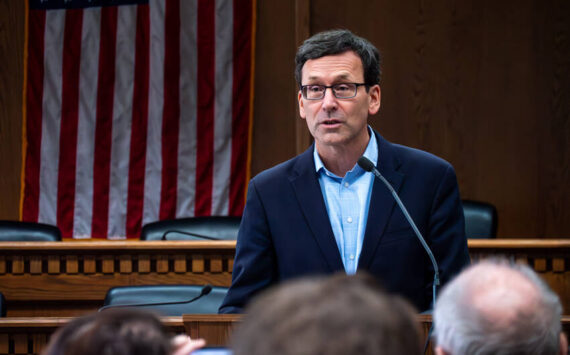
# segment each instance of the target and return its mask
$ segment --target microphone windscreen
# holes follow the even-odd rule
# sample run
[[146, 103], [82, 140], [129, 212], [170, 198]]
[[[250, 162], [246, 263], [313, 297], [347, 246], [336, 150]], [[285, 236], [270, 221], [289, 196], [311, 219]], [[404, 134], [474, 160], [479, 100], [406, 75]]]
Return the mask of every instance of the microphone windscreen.
[[360, 167], [364, 170], [370, 172], [374, 169], [374, 165], [369, 159], [364, 156], [361, 156], [358, 160], [357, 162]]
[[209, 294], [212, 290], [212, 286], [208, 284], [209, 285], [204, 286], [202, 289], [201, 294], [204, 296]]

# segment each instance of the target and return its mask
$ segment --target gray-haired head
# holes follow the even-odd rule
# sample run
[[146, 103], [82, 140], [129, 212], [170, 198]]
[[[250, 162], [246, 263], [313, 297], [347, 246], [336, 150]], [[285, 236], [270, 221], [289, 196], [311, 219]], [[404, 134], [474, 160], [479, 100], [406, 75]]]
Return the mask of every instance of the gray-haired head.
[[508, 262], [504, 260], [487, 260], [474, 265], [467, 269], [445, 287], [436, 303], [433, 316], [435, 329], [434, 335], [436, 346], [448, 354], [482, 355], [491, 354], [558, 354], [560, 349], [562, 308], [558, 297], [536, 273], [527, 266]]
[[376, 47], [367, 40], [354, 34], [347, 30], [331, 30], [318, 33], [307, 39], [298, 49], [295, 60], [296, 65], [295, 72], [295, 76], [298, 86], [302, 85], [301, 81], [302, 77], [302, 69], [306, 61], [319, 58], [330, 55], [340, 54], [349, 51], [354, 51], [360, 58], [362, 62], [364, 77], [364, 83], [368, 86], [379, 84], [381, 75], [381, 62], [380, 55]]

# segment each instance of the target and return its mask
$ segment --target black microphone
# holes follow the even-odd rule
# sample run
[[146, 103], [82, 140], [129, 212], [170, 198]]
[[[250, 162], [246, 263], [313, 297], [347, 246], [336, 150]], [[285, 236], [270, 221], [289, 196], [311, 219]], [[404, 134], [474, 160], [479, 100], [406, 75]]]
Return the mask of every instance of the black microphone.
[[363, 156], [358, 159], [358, 165], [364, 170], [372, 173], [385, 184], [388, 189], [389, 189], [404, 215], [414, 231], [416, 235], [429, 257], [433, 266], [434, 270], [433, 295], [433, 304], [435, 304], [436, 296], [436, 288], [440, 283], [438, 265], [432, 252], [412, 219], [397, 193], [388, 181], [383, 176], [369, 159]]
[[194, 302], [203, 297], [209, 294], [212, 290], [212, 286], [208, 284], [203, 286], [201, 290], [199, 295], [196, 296], [189, 300], [182, 301], [166, 302], [149, 303], [135, 304], [127, 304], [107, 305], [99, 308], [98, 313], [108, 309], [113, 308], [127, 308], [134, 307], [157, 306], [173, 305], [180, 304], [188, 304]]
[[176, 233], [193, 237], [201, 239], [210, 240], [219, 240], [221, 239], [209, 236], [207, 236], [191, 232], [176, 230], [167, 230], [162, 236], [161, 240], [168, 240], [166, 237], [167, 235], [172, 233]]

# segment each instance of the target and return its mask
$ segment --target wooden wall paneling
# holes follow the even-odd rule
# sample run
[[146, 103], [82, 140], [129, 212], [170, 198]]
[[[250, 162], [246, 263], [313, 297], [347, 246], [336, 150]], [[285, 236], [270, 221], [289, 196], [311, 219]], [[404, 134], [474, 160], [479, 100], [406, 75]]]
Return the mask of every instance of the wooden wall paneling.
[[570, 81], [570, 2], [561, 0], [547, 2], [535, 1], [534, 6], [534, 15], [540, 22], [542, 26], [536, 26], [533, 32], [533, 51], [536, 56], [533, 97], [536, 104], [533, 114], [540, 123], [541, 128], [538, 134], [537, 152], [539, 157], [538, 164], [538, 200], [535, 208], [538, 215], [538, 233], [542, 235], [569, 237], [570, 233]]
[[48, 334], [43, 333], [41, 334], [33, 334], [32, 337], [32, 352], [35, 354], [41, 354], [42, 350], [47, 346], [49, 339]]
[[9, 335], [7, 334], [0, 334], [0, 353], [3, 354], [8, 354], [9, 352]]
[[[297, 47], [301, 45], [305, 39], [311, 36], [310, 29], [310, 0], [295, 0], [295, 42]], [[305, 120], [300, 117], [298, 109], [297, 112], [297, 118], [295, 122], [296, 133], [295, 146], [296, 155], [304, 152], [309, 147], [312, 142], [312, 138], [309, 131]]]
[[498, 234], [504, 236], [529, 236], [538, 235], [536, 216], [538, 176], [537, 134], [540, 128], [539, 122], [533, 115], [534, 106], [533, 91], [539, 89], [533, 87], [533, 78], [535, 59], [532, 49], [532, 29], [540, 25], [533, 16], [532, 2], [517, 3], [509, 1], [507, 2], [485, 3], [480, 34], [482, 48], [479, 78], [476, 87], [480, 94], [480, 103], [477, 109], [479, 117], [482, 121], [479, 127], [481, 142], [477, 147], [477, 154], [479, 158], [475, 167], [485, 173], [477, 178], [477, 188], [480, 195], [493, 196], [500, 215]]
[[12, 338], [13, 338], [14, 348], [14, 354], [27, 354], [29, 350], [28, 345], [28, 338], [27, 334], [23, 333], [21, 334], [14, 334]]
[[252, 163], [251, 168], [252, 176], [295, 155], [297, 107], [297, 92], [294, 79], [294, 56], [296, 52], [295, 31], [295, 1], [257, 1], [257, 8], [258, 13], [257, 20], [255, 66], [255, 88], [254, 109]]
[[23, 70], [24, 36], [25, 20], [24, 13], [25, 1], [13, 0], [0, 1], [0, 171], [0, 219], [10, 219], [15, 220], [19, 218], [20, 179], [21, 173], [21, 145]]
[[370, 121], [385, 137], [396, 142], [426, 150], [444, 158], [455, 166], [463, 197], [495, 203], [499, 213], [499, 237], [555, 237], [568, 236], [570, 212], [570, 162], [569, 73], [568, 35], [570, 24], [568, 2], [514, 1], [488, 2], [466, 1], [405, 2], [387, 1], [371, 2], [360, 0], [332, 5], [324, 0], [312, 0], [311, 5], [311, 20], [312, 32], [338, 27], [348, 28], [372, 41], [383, 53], [382, 107], [379, 114]]

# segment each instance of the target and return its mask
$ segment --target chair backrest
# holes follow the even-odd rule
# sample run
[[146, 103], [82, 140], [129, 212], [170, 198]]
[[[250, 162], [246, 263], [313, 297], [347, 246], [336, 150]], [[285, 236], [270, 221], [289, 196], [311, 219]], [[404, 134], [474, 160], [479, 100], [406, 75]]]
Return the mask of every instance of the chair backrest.
[[0, 291], [0, 317], [6, 317], [7, 310], [5, 297], [4, 297], [2, 293]]
[[[123, 286], [111, 288], [107, 293], [104, 302], [104, 306], [133, 305], [155, 303], [187, 301], [192, 299], [200, 294], [203, 286], [197, 285], [144, 285], [142, 286]], [[190, 303], [170, 305], [152, 305], [144, 306], [143, 308], [152, 310], [164, 316], [179, 316], [183, 314], [213, 314], [217, 313], [220, 306], [227, 293], [228, 287], [212, 287], [211, 292], [195, 301]]]
[[486, 238], [496, 238], [498, 219], [496, 208], [492, 204], [484, 202], [468, 200], [462, 200], [465, 219], [466, 238], [477, 238], [481, 239]]
[[0, 221], [0, 241], [61, 241], [62, 239], [61, 233], [58, 227], [51, 225], [31, 222], [9, 221]]
[[235, 240], [237, 238], [241, 217], [231, 216], [209, 216], [207, 217], [197, 217], [169, 220], [165, 220], [149, 223], [143, 226], [140, 238], [142, 240], [203, 240], [207, 239], [222, 240]]

